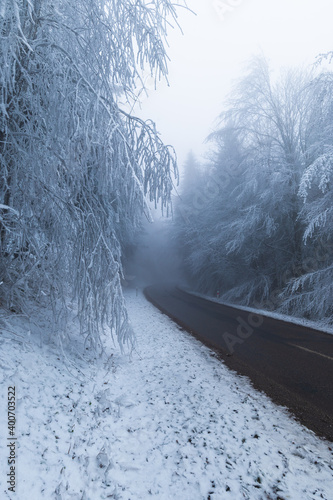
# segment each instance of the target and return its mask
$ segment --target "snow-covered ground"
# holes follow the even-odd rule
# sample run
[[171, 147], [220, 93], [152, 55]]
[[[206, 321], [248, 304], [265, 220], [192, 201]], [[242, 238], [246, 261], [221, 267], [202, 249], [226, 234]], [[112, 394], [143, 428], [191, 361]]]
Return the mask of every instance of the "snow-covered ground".
[[[115, 349], [107, 362], [88, 358], [68, 349], [65, 363], [54, 345], [41, 345], [33, 327], [24, 318], [2, 317], [0, 328], [0, 379], [1, 385], [0, 416], [1, 441], [0, 468], [0, 497], [23, 500], [92, 500], [105, 499], [144, 500], [152, 498], [169, 500], [308, 499], [332, 499], [333, 483], [333, 460], [332, 444], [319, 438], [293, 420], [286, 411], [275, 405], [264, 395], [255, 391], [246, 378], [238, 376], [226, 368], [207, 347], [203, 346], [157, 310], [141, 295], [127, 289], [126, 296], [130, 316], [138, 344], [130, 359]], [[7, 466], [7, 388], [16, 384], [17, 449], [17, 494], [9, 494], [6, 483]], [[51, 330], [46, 314], [43, 335]]]

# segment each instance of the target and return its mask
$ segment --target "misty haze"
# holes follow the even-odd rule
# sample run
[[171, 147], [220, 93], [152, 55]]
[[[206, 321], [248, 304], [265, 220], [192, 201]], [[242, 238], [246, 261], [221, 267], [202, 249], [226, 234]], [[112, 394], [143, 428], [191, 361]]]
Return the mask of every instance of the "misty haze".
[[193, 0], [0, 0], [0, 381], [0, 498], [12, 500], [149, 500], [298, 500], [333, 499], [333, 80], [332, 6], [331, 1]]

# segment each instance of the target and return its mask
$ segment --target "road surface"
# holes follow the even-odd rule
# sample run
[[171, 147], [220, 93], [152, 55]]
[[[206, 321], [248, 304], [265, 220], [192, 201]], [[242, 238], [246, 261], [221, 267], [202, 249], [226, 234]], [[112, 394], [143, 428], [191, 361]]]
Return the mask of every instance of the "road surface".
[[146, 288], [145, 295], [152, 303], [183, 327], [213, 349], [223, 359], [227, 366], [241, 374], [249, 377], [256, 388], [265, 392], [275, 402], [288, 408], [298, 420], [319, 435], [333, 442], [333, 335], [283, 321], [259, 315], [194, 296], [176, 287], [159, 285]]

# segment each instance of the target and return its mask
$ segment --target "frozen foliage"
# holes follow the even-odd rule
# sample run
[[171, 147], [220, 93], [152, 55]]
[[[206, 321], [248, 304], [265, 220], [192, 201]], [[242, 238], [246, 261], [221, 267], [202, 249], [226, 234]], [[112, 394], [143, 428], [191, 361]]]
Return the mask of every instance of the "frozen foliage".
[[332, 219], [333, 211], [331, 186], [333, 175], [333, 149], [330, 145], [323, 154], [316, 159], [305, 171], [301, 181], [299, 192], [305, 203], [307, 202], [310, 194], [311, 188], [315, 185], [319, 190], [319, 195], [306, 209], [306, 217], [308, 224], [304, 236], [305, 241], [314, 236], [316, 229], [326, 230], [332, 227]]
[[227, 109], [221, 116], [221, 127], [209, 137], [214, 146], [210, 161], [204, 168], [204, 174], [197, 167], [185, 177], [176, 225], [184, 255], [184, 260], [193, 287], [198, 290], [215, 294], [218, 289], [223, 300], [275, 309], [281, 306], [289, 312], [307, 317], [332, 319], [332, 279], [333, 207], [332, 188], [333, 166], [333, 74], [292, 70], [273, 77], [265, 60], [256, 59], [251, 62], [248, 71], [231, 94]]
[[304, 270], [289, 283], [283, 295], [284, 300], [283, 309], [288, 311], [294, 311], [303, 316], [320, 319], [332, 324], [333, 320], [333, 312], [332, 308], [333, 290], [332, 284], [333, 280], [332, 258], [333, 252], [333, 235], [332, 231], [333, 213], [332, 207], [333, 199], [332, 187], [333, 159], [332, 129], [333, 125], [333, 83], [332, 74], [326, 73], [320, 75], [316, 104], [322, 111], [322, 119], [320, 123], [321, 138], [316, 144], [317, 155], [305, 170], [300, 183], [299, 194], [304, 203], [300, 215], [306, 224], [303, 239], [305, 247], [312, 249], [312, 258], [309, 265], [303, 266]]
[[28, 298], [51, 302], [55, 316], [61, 328], [66, 318], [68, 296], [76, 299], [83, 332], [95, 347], [101, 345], [100, 332], [103, 325], [109, 325], [122, 345], [131, 339], [121, 288], [123, 251], [133, 235], [143, 213], [150, 217], [146, 197], [165, 208], [169, 207], [172, 171], [177, 175], [174, 152], [161, 142], [153, 123], [140, 120], [128, 112], [143, 69], [148, 69], [155, 78], [167, 77], [165, 45], [167, 23], [176, 19], [175, 8], [169, 0], [138, 1], [127, 0], [5, 0], [1, 2], [0, 19], [1, 44], [0, 49], [0, 186], [1, 298], [8, 307], [26, 312]]
[[304, 317], [309, 318], [316, 318], [328, 324], [332, 325], [333, 313], [332, 303], [333, 291], [333, 266], [330, 265], [321, 269], [306, 273], [300, 277], [292, 280], [285, 289], [283, 294], [284, 300], [282, 307], [282, 311], [296, 311]]

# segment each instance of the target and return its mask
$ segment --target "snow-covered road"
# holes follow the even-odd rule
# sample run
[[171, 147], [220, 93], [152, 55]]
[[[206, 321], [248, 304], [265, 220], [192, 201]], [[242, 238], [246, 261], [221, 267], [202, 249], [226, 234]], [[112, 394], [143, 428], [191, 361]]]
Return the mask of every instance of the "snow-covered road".
[[[308, 499], [331, 499], [333, 487], [333, 459], [332, 444], [322, 440], [290, 418], [286, 411], [274, 405], [266, 396], [255, 391], [247, 380], [231, 372], [206, 348], [154, 308], [141, 294], [126, 289], [126, 298], [132, 325], [136, 333], [138, 345], [130, 360], [115, 349], [108, 363], [97, 360], [88, 363], [73, 352], [68, 354], [68, 362], [64, 363], [54, 346], [39, 347], [33, 332], [27, 337], [28, 324], [22, 319], [2, 319], [3, 332], [0, 336], [0, 372], [1, 390], [0, 413], [1, 442], [0, 469], [1, 497], [14, 499], [93, 500], [101, 499], [144, 500], [152, 498], [169, 500]], [[7, 388], [15, 383], [17, 392], [17, 495], [9, 494], [6, 483], [7, 463], [6, 437], [7, 421]], [[45, 318], [45, 332], [51, 327]]]

